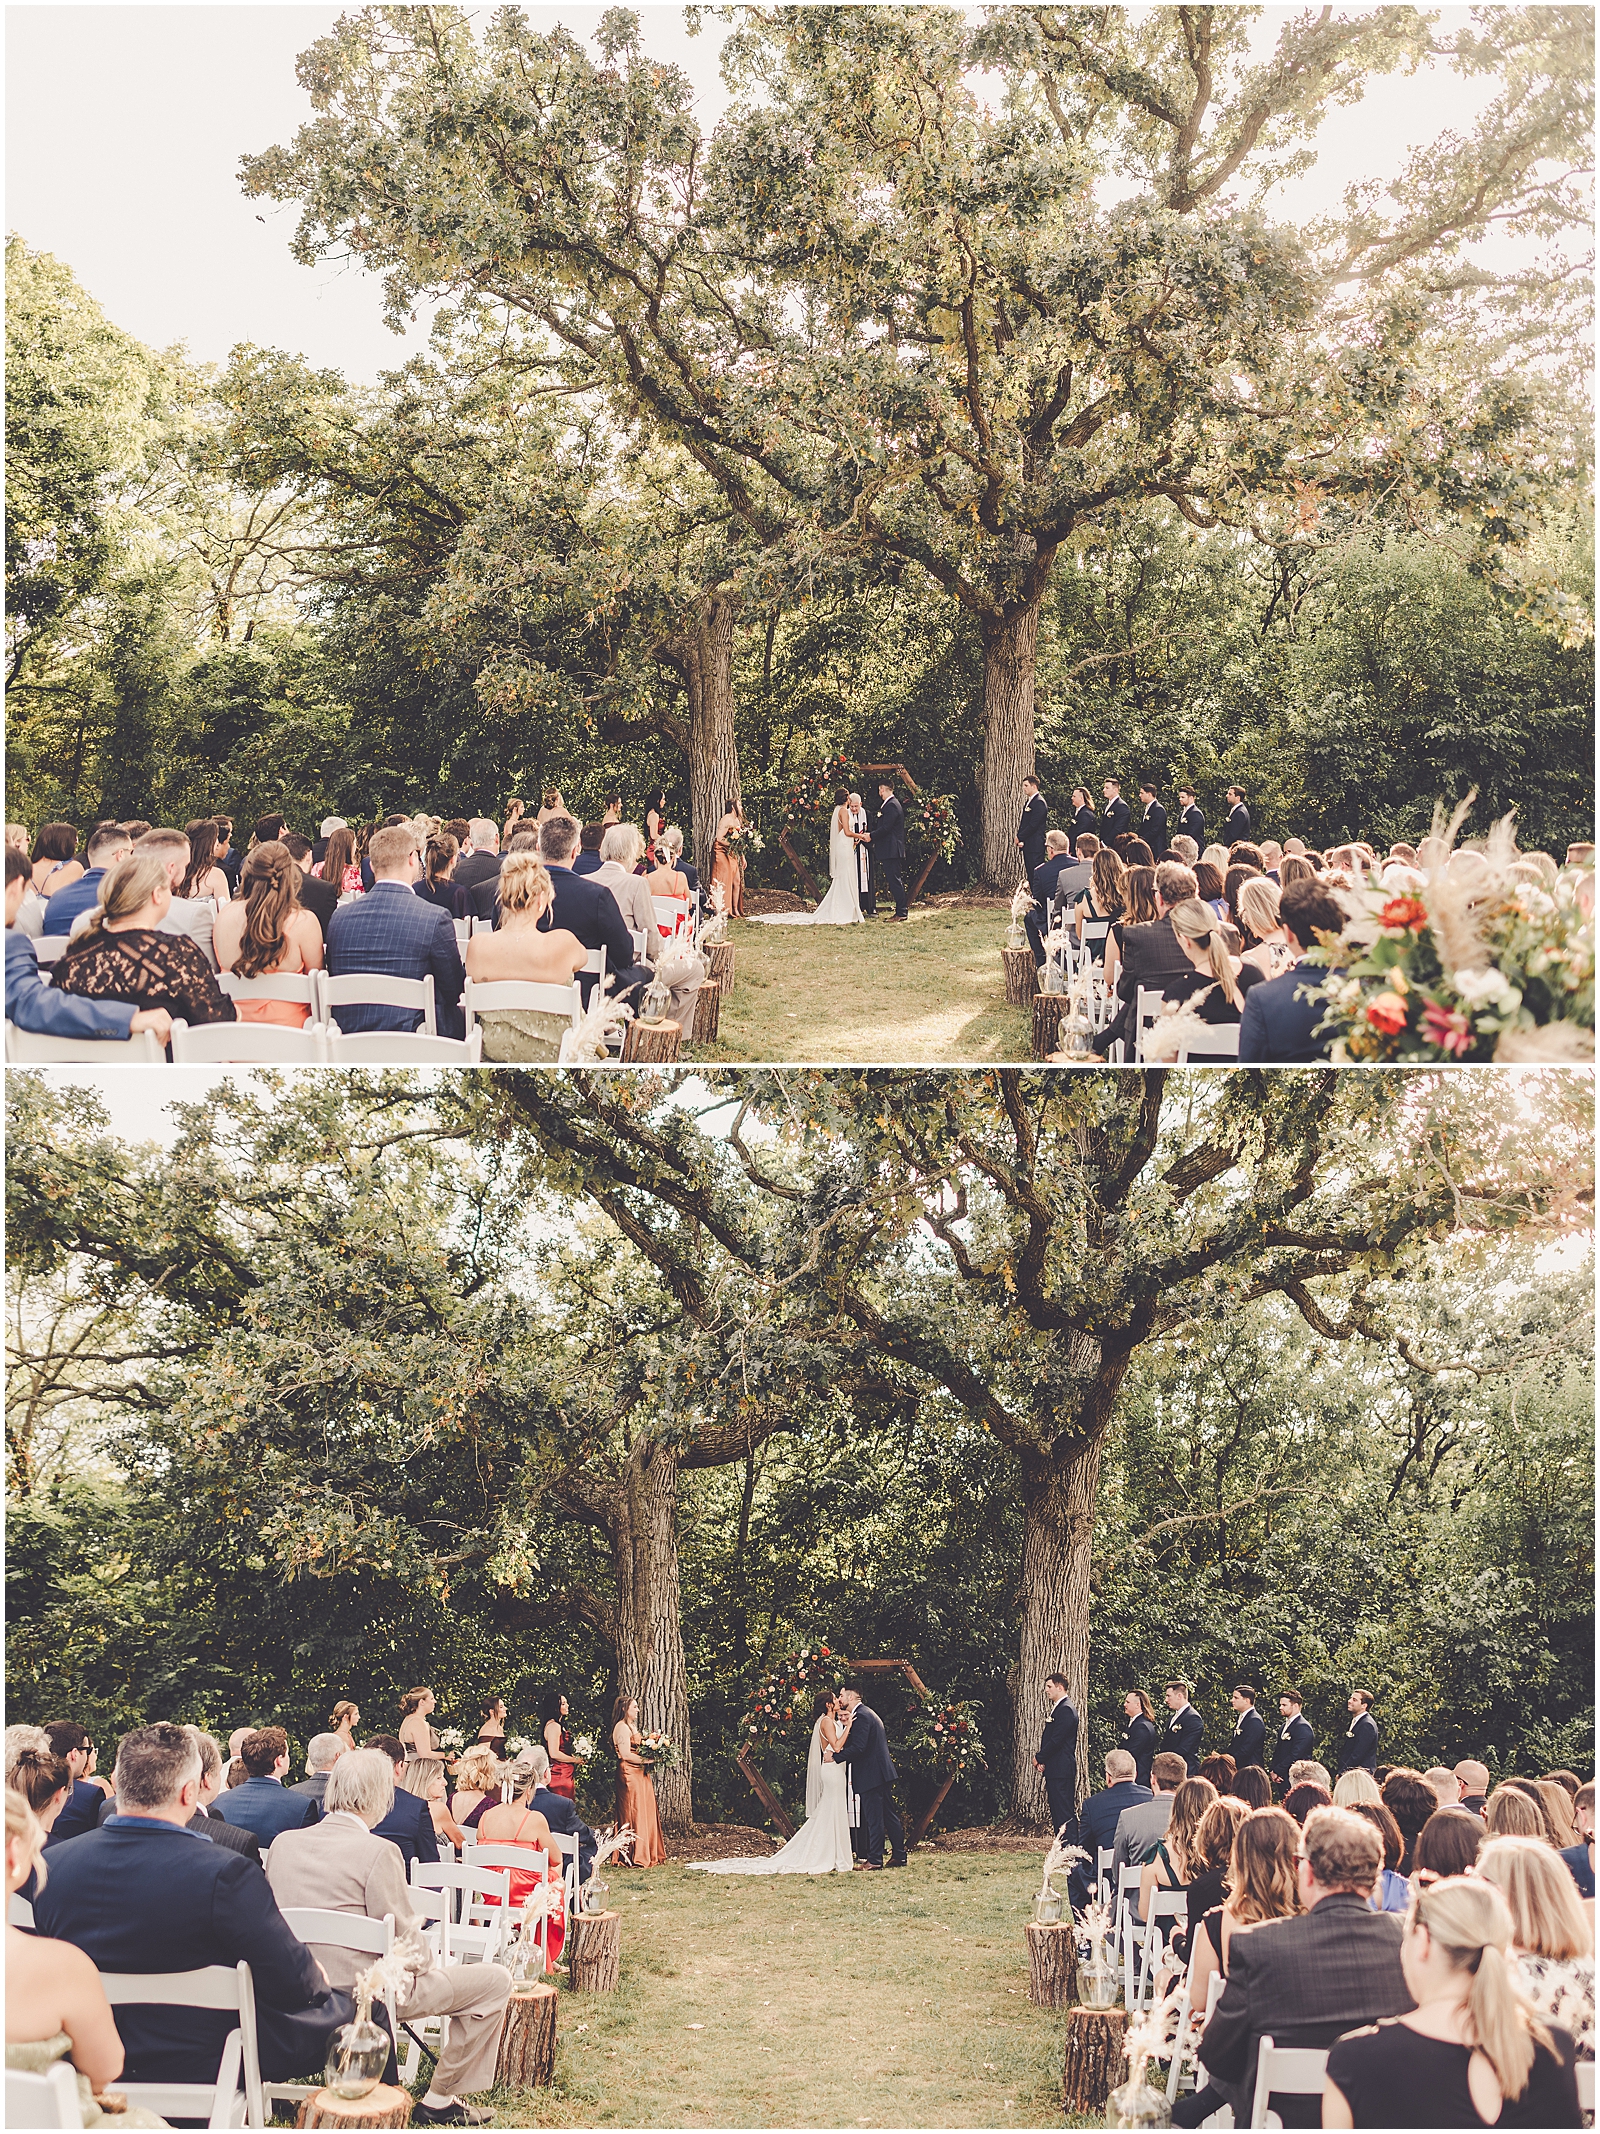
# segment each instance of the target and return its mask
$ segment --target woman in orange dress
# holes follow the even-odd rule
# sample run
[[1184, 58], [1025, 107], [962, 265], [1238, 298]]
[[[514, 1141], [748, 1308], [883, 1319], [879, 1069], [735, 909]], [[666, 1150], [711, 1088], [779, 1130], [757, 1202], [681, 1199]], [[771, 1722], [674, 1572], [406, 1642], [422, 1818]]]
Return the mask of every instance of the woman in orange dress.
[[[302, 973], [321, 969], [324, 959], [321, 929], [316, 917], [299, 903], [300, 870], [282, 841], [272, 840], [254, 847], [243, 864], [237, 897], [218, 911], [213, 927], [213, 947], [219, 969], [245, 978]], [[276, 1000], [242, 1000], [237, 1003], [238, 1020], [301, 1028], [310, 1018], [308, 1005]]]
[[[520, 1799], [492, 1806], [477, 1823], [478, 1839], [484, 1844], [524, 1846], [545, 1856], [543, 1870], [534, 1865], [527, 1870], [511, 1868], [509, 1898], [513, 1909], [523, 1905], [539, 1880], [554, 1887], [561, 1900], [558, 1908], [548, 1915], [545, 1971], [552, 1971], [564, 1948], [565, 1920], [561, 1853], [553, 1847], [548, 1819], [528, 1806], [537, 1783], [530, 1775]], [[498, 1898], [485, 1897], [477, 1901], [494, 1904]]]
[[712, 887], [722, 886], [725, 898], [723, 909], [728, 916], [743, 916], [744, 860], [730, 840], [743, 829], [742, 817], [737, 810], [728, 810], [718, 823], [713, 850]]
[[660, 1827], [652, 1778], [637, 1749], [641, 1738], [638, 1730], [639, 1708], [636, 1699], [619, 1695], [614, 1706], [613, 1744], [619, 1767], [617, 1798], [618, 1827], [627, 1822], [633, 1828], [632, 1865], [641, 1869], [667, 1860]]

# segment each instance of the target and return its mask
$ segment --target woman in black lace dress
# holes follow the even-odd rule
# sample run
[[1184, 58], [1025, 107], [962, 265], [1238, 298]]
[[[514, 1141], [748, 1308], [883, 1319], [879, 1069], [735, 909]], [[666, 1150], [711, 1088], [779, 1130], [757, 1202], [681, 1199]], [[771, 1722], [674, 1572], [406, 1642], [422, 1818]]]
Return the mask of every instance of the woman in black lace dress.
[[172, 902], [165, 859], [154, 852], [134, 853], [112, 870], [101, 886], [101, 904], [84, 932], [71, 941], [54, 968], [53, 982], [60, 991], [86, 998], [130, 1002], [140, 1010], [161, 1008], [192, 1025], [237, 1020], [233, 1003], [219, 987], [202, 951], [192, 939], [157, 931]]

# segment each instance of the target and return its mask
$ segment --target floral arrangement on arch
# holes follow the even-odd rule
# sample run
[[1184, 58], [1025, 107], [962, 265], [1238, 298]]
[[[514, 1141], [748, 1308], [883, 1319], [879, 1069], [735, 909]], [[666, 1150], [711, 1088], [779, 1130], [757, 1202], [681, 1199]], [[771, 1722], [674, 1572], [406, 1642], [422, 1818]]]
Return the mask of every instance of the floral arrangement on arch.
[[918, 846], [924, 852], [930, 847], [936, 847], [946, 864], [952, 863], [962, 838], [953, 795], [923, 795], [908, 814], [908, 829], [916, 833]]
[[[1421, 891], [1392, 895], [1379, 889], [1346, 892], [1341, 900], [1352, 915], [1340, 937], [1326, 935], [1309, 960], [1324, 965], [1327, 1008], [1319, 1030], [1333, 1036], [1333, 1063], [1560, 1062], [1593, 1059], [1595, 1018], [1594, 874], [1564, 869], [1550, 886], [1516, 850], [1510, 816], [1496, 825], [1475, 864], [1464, 869], [1436, 863]], [[1471, 800], [1457, 810], [1444, 834], [1447, 852]]]
[[915, 1713], [904, 1740], [907, 1757], [918, 1765], [957, 1777], [986, 1762], [984, 1748], [974, 1714], [982, 1707], [972, 1702], [931, 1698]]
[[749, 1697], [749, 1708], [739, 1725], [744, 1747], [782, 1739], [802, 1719], [809, 1728], [814, 1700], [819, 1694], [835, 1695], [844, 1683], [848, 1670], [844, 1656], [824, 1642], [805, 1642], [769, 1671]]

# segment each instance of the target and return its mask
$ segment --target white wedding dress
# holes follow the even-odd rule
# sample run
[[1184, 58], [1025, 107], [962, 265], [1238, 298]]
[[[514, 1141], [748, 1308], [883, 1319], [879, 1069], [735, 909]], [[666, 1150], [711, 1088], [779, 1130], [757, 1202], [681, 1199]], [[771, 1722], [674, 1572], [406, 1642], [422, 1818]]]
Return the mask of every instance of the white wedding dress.
[[846, 1785], [848, 1768], [841, 1763], [823, 1761], [821, 1750], [821, 1720], [813, 1725], [807, 1763], [806, 1820], [794, 1837], [775, 1854], [766, 1858], [743, 1858], [691, 1864], [708, 1872], [756, 1875], [849, 1873], [853, 1867]]
[[763, 915], [752, 922], [779, 925], [848, 925], [866, 922], [860, 901], [858, 856], [859, 848], [846, 828], [839, 824], [840, 809], [836, 807], [831, 822], [829, 851], [831, 879], [828, 891], [814, 913], [784, 913]]

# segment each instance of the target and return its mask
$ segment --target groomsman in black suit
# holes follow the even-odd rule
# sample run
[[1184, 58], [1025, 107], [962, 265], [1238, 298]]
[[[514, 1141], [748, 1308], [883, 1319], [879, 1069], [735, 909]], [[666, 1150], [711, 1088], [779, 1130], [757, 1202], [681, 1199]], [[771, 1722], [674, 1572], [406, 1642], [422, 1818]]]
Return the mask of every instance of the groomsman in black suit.
[[1229, 847], [1238, 842], [1252, 840], [1255, 834], [1252, 820], [1246, 801], [1244, 788], [1233, 784], [1226, 790], [1230, 810], [1220, 841]]
[[1140, 781], [1139, 792], [1143, 811], [1140, 833], [1149, 847], [1155, 862], [1159, 862], [1165, 854], [1168, 842], [1168, 818], [1165, 810], [1156, 798], [1156, 785], [1148, 777]]
[[1284, 1723], [1273, 1752], [1272, 1777], [1287, 1791], [1290, 1770], [1294, 1763], [1313, 1759], [1315, 1740], [1313, 1729], [1302, 1714], [1303, 1697], [1297, 1689], [1287, 1689], [1280, 1695], [1279, 1710]]
[[1035, 1761], [1044, 1774], [1053, 1830], [1068, 1843], [1076, 1843], [1078, 1833], [1076, 1793], [1076, 1752], [1080, 1718], [1068, 1699], [1066, 1679], [1058, 1674], [1046, 1679], [1045, 1692], [1051, 1706]]
[[1186, 786], [1179, 786], [1177, 794], [1179, 812], [1177, 826], [1177, 834], [1188, 836], [1194, 840], [1199, 850], [1203, 851], [1205, 844], [1205, 822], [1203, 814], [1196, 802], [1194, 790]]
[[1025, 878], [1031, 882], [1032, 876], [1045, 862], [1048, 810], [1036, 777], [1030, 775], [1024, 780], [1025, 798], [1017, 834], [1017, 842], [1023, 854]]
[[1130, 811], [1120, 792], [1120, 781], [1109, 777], [1102, 783], [1106, 804], [1104, 811], [1102, 834], [1104, 842], [1114, 844], [1115, 839], [1129, 829]]
[[1238, 1769], [1251, 1765], [1265, 1768], [1264, 1748], [1266, 1733], [1265, 1721], [1255, 1706], [1256, 1690], [1249, 1685], [1239, 1684], [1233, 1689], [1230, 1701], [1238, 1717], [1228, 1747]]
[[1183, 1756], [1190, 1776], [1198, 1775], [1200, 1767], [1199, 1747], [1204, 1733], [1204, 1720], [1190, 1701], [1189, 1685], [1180, 1679], [1167, 1682], [1163, 1698], [1173, 1715], [1162, 1736], [1163, 1751]]
[[1098, 836], [1098, 818], [1085, 788], [1074, 788], [1072, 796], [1073, 812], [1071, 830], [1071, 848], [1075, 855], [1078, 849], [1077, 842], [1080, 836], [1087, 834]]
[[1378, 1757], [1378, 1729], [1370, 1714], [1373, 1700], [1371, 1693], [1358, 1689], [1351, 1692], [1347, 1701], [1347, 1709], [1353, 1716], [1340, 1747], [1339, 1772], [1359, 1768], [1375, 1774]]

